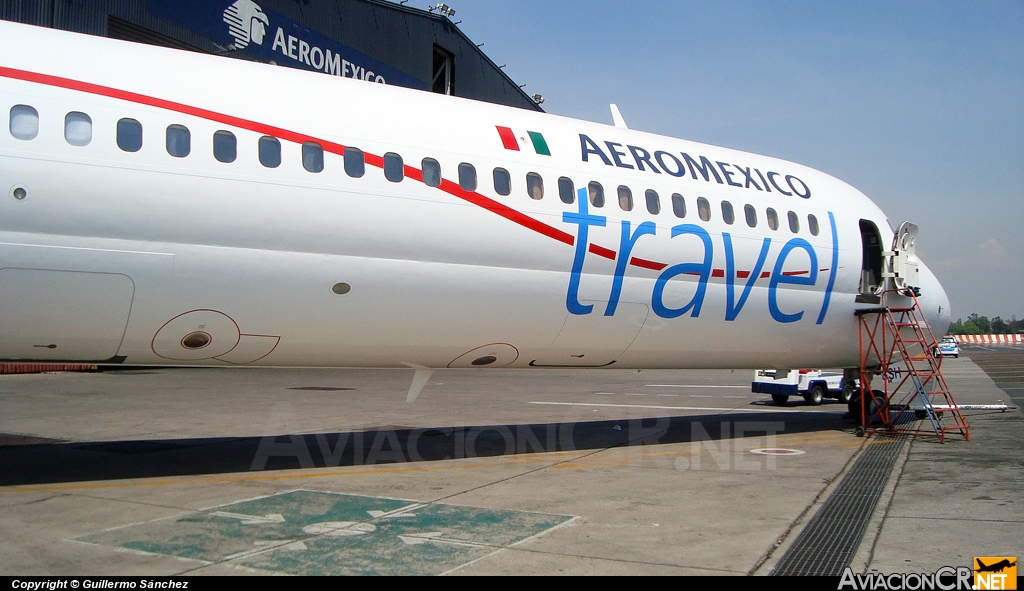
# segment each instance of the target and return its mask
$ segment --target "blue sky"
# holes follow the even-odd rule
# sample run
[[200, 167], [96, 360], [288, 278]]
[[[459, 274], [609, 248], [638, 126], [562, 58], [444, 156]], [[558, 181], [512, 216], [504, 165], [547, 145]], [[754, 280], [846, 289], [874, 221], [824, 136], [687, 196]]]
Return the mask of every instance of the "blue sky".
[[[631, 128], [786, 158], [830, 173], [860, 189], [881, 206], [895, 224], [906, 219], [920, 225], [919, 253], [939, 277], [950, 296], [955, 318], [972, 313], [1024, 318], [1024, 57], [1024, 2], [715, 2], [568, 0], [450, 0], [461, 29], [530, 93], [543, 93], [547, 112], [610, 123], [608, 103], [617, 103]], [[411, 5], [426, 8], [427, 2], [412, 0]]]

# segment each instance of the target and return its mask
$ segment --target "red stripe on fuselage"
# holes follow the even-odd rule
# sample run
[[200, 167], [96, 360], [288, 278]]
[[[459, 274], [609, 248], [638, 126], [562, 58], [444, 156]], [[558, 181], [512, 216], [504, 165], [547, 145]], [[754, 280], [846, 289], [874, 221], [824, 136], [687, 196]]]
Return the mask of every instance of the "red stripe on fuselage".
[[659, 271], [669, 266], [666, 264], [637, 257], [632, 257], [629, 264], [639, 267]]
[[[213, 111], [159, 98], [86, 82], [60, 77], [0, 66], [0, 76], [102, 96], [177, 112], [301, 144], [310, 141], [320, 144], [325, 151], [342, 156], [346, 146], [308, 135]], [[439, 188], [449, 194], [484, 208], [526, 228], [571, 246], [576, 242], [574, 236], [540, 221], [476, 192], [465, 191], [457, 184], [444, 180]], [[383, 168], [383, 156], [363, 152], [366, 164], [378, 168]], [[406, 176], [422, 182], [422, 172], [412, 167], [405, 166]]]
[[588, 248], [589, 252], [594, 254], [611, 260], [615, 260], [616, 256], [616, 251], [591, 243]]
[[[325, 151], [343, 156], [346, 146], [309, 135], [185, 104], [101, 85], [55, 76], [0, 66], [0, 76], [97, 95], [172, 111], [275, 137], [298, 144], [312, 141], [318, 143]], [[533, 231], [571, 246], [575, 244], [575, 237], [475, 191], [466, 191], [456, 183], [443, 179], [438, 189], [453, 196], [478, 206]], [[666, 268], [667, 264], [632, 256], [629, 262], [633, 266], [658, 271]], [[617, 252], [591, 243], [587, 249], [595, 255], [614, 260]], [[383, 169], [383, 156], [364, 152], [365, 164]], [[404, 169], [405, 176], [422, 183], [422, 170], [405, 164]], [[510, 129], [496, 126], [504, 144], [507, 131], [513, 143], [515, 138]], [[712, 272], [712, 277], [724, 277], [724, 271], [716, 269]], [[749, 277], [749, 272], [740, 271], [736, 274], [741, 278]], [[786, 272], [784, 275], [801, 275], [808, 271]], [[760, 278], [767, 278], [771, 275], [764, 271]], [[513, 149], [506, 143], [505, 148], [518, 150], [518, 142]], [[687, 274], [700, 275], [692, 272]]]

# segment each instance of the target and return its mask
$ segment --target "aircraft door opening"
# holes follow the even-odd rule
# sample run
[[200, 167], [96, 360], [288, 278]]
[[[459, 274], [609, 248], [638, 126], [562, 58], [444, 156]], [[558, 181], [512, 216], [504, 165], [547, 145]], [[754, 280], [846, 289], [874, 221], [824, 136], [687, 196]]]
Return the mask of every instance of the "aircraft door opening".
[[881, 293], [883, 286], [883, 253], [881, 236], [876, 225], [868, 220], [860, 219], [860, 229], [862, 240], [862, 266], [859, 293], [865, 295], [877, 295]]

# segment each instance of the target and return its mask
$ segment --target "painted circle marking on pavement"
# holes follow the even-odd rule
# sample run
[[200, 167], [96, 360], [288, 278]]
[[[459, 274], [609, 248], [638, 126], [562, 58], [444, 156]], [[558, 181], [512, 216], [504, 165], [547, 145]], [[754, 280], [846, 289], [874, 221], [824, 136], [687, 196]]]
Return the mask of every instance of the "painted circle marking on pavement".
[[761, 455], [790, 456], [802, 455], [806, 453], [805, 451], [801, 450], [782, 448], [759, 448], [750, 450], [750, 452]]

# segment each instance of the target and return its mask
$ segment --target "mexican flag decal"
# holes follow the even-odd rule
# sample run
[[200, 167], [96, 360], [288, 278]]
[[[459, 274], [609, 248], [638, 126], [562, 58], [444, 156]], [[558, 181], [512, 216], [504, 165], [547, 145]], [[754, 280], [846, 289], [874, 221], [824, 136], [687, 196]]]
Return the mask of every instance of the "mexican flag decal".
[[[500, 137], [504, 148], [508, 150], [516, 151], [520, 151], [519, 143], [513, 130], [507, 127], [499, 126], [495, 126]], [[526, 133], [529, 138], [533, 148], [537, 154], [550, 156], [551, 154], [545, 138], [540, 132], [528, 131]], [[525, 142], [527, 138], [523, 137], [521, 139]]]

